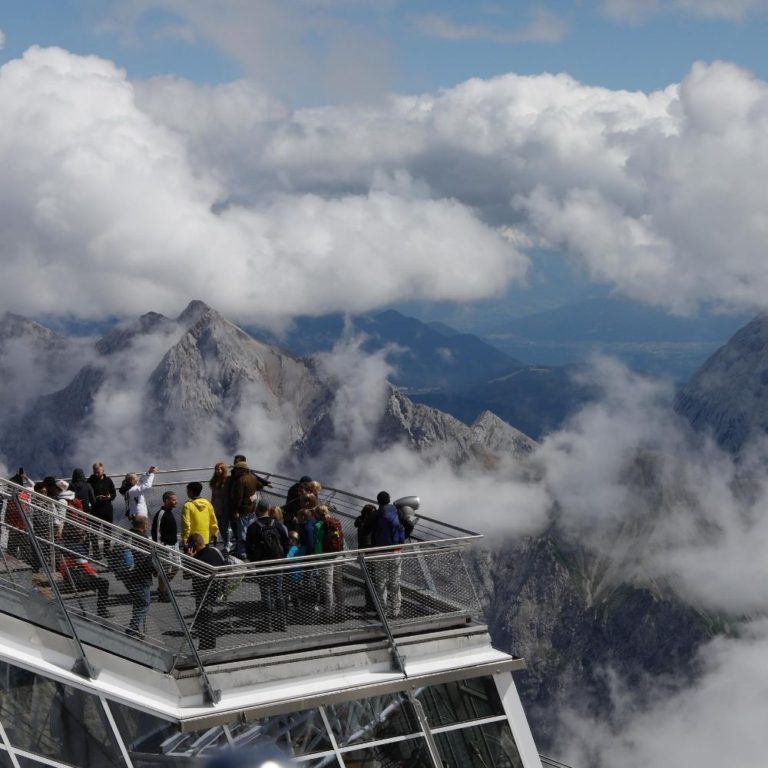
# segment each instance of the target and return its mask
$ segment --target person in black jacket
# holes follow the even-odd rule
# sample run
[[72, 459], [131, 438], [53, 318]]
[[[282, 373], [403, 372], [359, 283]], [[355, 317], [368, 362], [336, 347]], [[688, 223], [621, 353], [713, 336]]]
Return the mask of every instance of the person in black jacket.
[[[195, 575], [192, 580], [192, 584], [196, 607], [196, 625], [200, 639], [199, 650], [211, 650], [216, 648], [216, 637], [213, 608], [213, 604], [217, 597], [217, 590], [208, 587], [210, 576], [199, 576]], [[201, 535], [197, 533], [191, 533], [188, 538], [186, 544], [186, 552], [197, 559], [210, 565], [217, 566], [225, 565], [224, 557], [215, 546], [206, 546]]]
[[[249, 526], [246, 536], [246, 554], [249, 562], [270, 561], [285, 557], [290, 545], [288, 531], [284, 525], [269, 515], [269, 504], [261, 498], [256, 505], [256, 520]], [[286, 609], [284, 595], [283, 572], [271, 572], [257, 576], [265, 612], [263, 616], [257, 617], [257, 623], [267, 631], [286, 631]]]
[[[132, 613], [127, 633], [143, 640], [146, 630], [146, 619], [149, 612], [151, 599], [151, 588], [154, 571], [151, 554], [135, 546], [132, 550], [134, 564], [130, 572], [124, 579], [124, 583], [130, 595], [132, 606]], [[137, 516], [132, 521], [131, 533], [147, 538], [148, 521], [145, 516]]]
[[[92, 465], [93, 472], [86, 482], [92, 488], [94, 495], [94, 501], [92, 509], [92, 514], [103, 522], [112, 524], [114, 522], [112, 501], [116, 498], [116, 490], [112, 479], [105, 474], [104, 467], [101, 462], [97, 462]], [[99, 537], [93, 536], [91, 540], [92, 555], [97, 559], [101, 558]], [[111, 538], [106, 538], [103, 545], [104, 557], [107, 558], [111, 547]]]
[[72, 478], [69, 484], [69, 490], [73, 491], [76, 498], [80, 500], [82, 504], [83, 511], [88, 514], [93, 514], [93, 510], [96, 500], [93, 488], [87, 483], [83, 469], [77, 468], [73, 470]]
[[301, 508], [301, 500], [302, 492], [308, 492], [308, 485], [313, 481], [310, 476], [306, 475], [302, 477], [288, 489], [285, 502], [283, 506], [284, 520], [285, 525], [290, 531], [294, 531], [298, 530], [298, 513]]
[[[173, 550], [178, 551], [178, 527], [174, 512], [177, 502], [177, 495], [171, 491], [165, 491], [162, 497], [162, 506], [153, 517], [151, 528], [151, 537], [153, 541], [160, 543]], [[172, 598], [169, 597], [165, 580], [159, 576], [158, 583], [158, 598], [160, 602], [170, 602]], [[178, 568], [169, 565], [166, 571], [166, 576], [169, 581], [176, 575]]]

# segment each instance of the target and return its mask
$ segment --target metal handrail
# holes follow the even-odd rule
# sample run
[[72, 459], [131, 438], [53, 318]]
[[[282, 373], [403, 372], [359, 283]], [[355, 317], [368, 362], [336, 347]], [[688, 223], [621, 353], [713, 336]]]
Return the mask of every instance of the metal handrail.
[[[429, 523], [455, 531], [460, 534], [467, 536], [479, 536], [476, 532], [461, 527], [423, 514], [417, 511], [417, 516], [420, 523]], [[345, 498], [353, 499], [364, 504], [377, 504], [374, 499], [330, 486], [323, 485], [322, 493], [324, 497], [330, 494], [339, 494]], [[213, 473], [213, 467], [196, 467], [183, 469], [158, 469], [155, 475], [165, 475], [193, 473]], [[298, 481], [298, 479], [268, 471], [253, 469], [252, 472], [271, 481], [275, 479], [282, 481], [289, 487]], [[155, 483], [155, 487], [165, 487], [176, 485], [175, 483]], [[110, 473], [110, 478], [124, 477], [127, 473]], [[139, 471], [134, 474], [141, 474]]]

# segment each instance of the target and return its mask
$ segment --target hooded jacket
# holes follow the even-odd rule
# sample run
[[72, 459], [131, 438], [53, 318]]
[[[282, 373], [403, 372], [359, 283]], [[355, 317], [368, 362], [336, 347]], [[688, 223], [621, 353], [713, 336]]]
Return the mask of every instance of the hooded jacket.
[[202, 497], [194, 499], [188, 499], [182, 508], [181, 525], [182, 544], [186, 542], [191, 533], [198, 533], [202, 536], [204, 544], [208, 544], [211, 538], [219, 535], [219, 528], [214, 509], [210, 501]]
[[74, 492], [76, 498], [80, 500], [84, 512], [91, 514], [96, 501], [93, 488], [87, 483], [83, 469], [74, 469], [72, 477], [69, 486], [69, 490]]

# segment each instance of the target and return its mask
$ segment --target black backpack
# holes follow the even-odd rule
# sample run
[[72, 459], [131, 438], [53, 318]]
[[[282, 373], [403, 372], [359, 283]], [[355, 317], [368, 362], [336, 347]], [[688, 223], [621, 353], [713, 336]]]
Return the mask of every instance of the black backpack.
[[285, 558], [285, 554], [279, 532], [274, 519], [270, 518], [269, 525], [263, 525], [258, 519], [252, 523], [248, 530], [246, 543], [248, 559], [252, 561], [261, 561]]

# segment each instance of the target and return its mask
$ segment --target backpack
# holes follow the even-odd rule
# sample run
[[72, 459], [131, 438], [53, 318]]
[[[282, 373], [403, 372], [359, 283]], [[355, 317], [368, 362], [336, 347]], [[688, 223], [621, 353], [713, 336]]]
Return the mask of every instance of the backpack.
[[113, 543], [108, 556], [108, 566], [119, 580], [124, 580], [128, 578], [132, 572], [134, 567], [134, 559], [132, 550], [126, 546]]
[[398, 515], [397, 515], [391, 525], [392, 535], [392, 544], [404, 544], [406, 537], [406, 533], [403, 525]]
[[338, 552], [343, 550], [344, 546], [344, 533], [340, 522], [336, 517], [326, 516], [324, 521], [323, 552]]
[[248, 530], [249, 534], [253, 531], [251, 535], [247, 536], [248, 558], [252, 561], [261, 561], [285, 558], [285, 554], [278, 529], [273, 518], [268, 525], [262, 525], [258, 519], [252, 523]]

